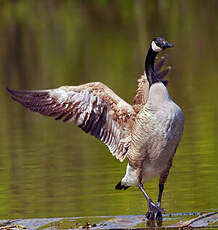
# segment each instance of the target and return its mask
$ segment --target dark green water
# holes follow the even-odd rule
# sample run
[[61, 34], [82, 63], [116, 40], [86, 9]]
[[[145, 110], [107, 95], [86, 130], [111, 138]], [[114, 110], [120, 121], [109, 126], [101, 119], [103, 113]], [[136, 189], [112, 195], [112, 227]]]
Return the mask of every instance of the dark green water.
[[[54, 88], [63, 85], [76, 85], [93, 81], [103, 81], [130, 104], [135, 94], [138, 77], [143, 73], [144, 59], [151, 39], [155, 36], [164, 36], [176, 47], [167, 51], [169, 63], [173, 68], [169, 76], [169, 90], [172, 97], [183, 109], [185, 114], [185, 128], [183, 138], [176, 154], [163, 197], [163, 206], [167, 213], [213, 211], [218, 209], [218, 159], [217, 155], [218, 147], [218, 93], [217, 89], [218, 69], [218, 19], [217, 14], [218, 2], [214, 0], [148, 1], [100, 1], [96, 0], [90, 1], [16, 1], [0, 2], [0, 106], [1, 110], [0, 133], [0, 219], [38, 217], [133, 215], [145, 213], [147, 206], [143, 196], [137, 188], [132, 188], [125, 191], [116, 191], [114, 187], [124, 174], [126, 161], [122, 164], [112, 157], [108, 149], [95, 138], [84, 133], [72, 123], [66, 124], [30, 112], [10, 99], [5, 87], [24, 89], [39, 89]], [[150, 195], [156, 199], [158, 191], [158, 179], [144, 185]]]

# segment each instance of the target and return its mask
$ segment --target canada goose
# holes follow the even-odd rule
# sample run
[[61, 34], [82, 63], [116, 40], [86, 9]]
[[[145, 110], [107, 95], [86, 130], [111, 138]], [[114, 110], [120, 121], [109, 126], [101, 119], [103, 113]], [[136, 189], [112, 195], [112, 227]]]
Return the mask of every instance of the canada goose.
[[[162, 57], [159, 63], [154, 66], [156, 56], [160, 51], [173, 46], [162, 38], [155, 38], [152, 42], [148, 51], [145, 62], [145, 73], [138, 81], [138, 89], [132, 106], [123, 100], [105, 85], [99, 82], [94, 82], [76, 86], [65, 86], [54, 89], [44, 90], [8, 90], [14, 100], [33, 111], [41, 113], [43, 115], [55, 117], [56, 120], [62, 119], [65, 122], [70, 122], [74, 120], [76, 125], [97, 138], [106, 144], [113, 155], [122, 162], [127, 156], [128, 161], [126, 173], [122, 180], [116, 185], [115, 189], [126, 189], [130, 186], [138, 185], [148, 202], [148, 211], [146, 215], [147, 219], [158, 219], [162, 217], [161, 199], [165, 182], [172, 164], [173, 157], [182, 135], [184, 122], [183, 113], [181, 109], [172, 101], [166, 87], [166, 81], [162, 81], [170, 69], [168, 68], [161, 72], [159, 71], [166, 61], [166, 57]], [[159, 183], [159, 194], [157, 204], [152, 201], [145, 191], [142, 183], [152, 179], [158, 175], [160, 176]]]

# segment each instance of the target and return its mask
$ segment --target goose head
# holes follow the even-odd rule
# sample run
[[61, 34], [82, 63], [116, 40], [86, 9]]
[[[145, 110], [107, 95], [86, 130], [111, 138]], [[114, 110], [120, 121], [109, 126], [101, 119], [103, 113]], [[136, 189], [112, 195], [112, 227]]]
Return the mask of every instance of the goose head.
[[159, 52], [166, 49], [166, 48], [170, 48], [174, 46], [163, 38], [159, 37], [156, 38], [155, 37], [151, 43], [151, 47], [153, 51], [158, 53]]
[[145, 62], [145, 72], [148, 79], [149, 85], [151, 88], [151, 85], [157, 82], [161, 82], [160, 81], [156, 75], [155, 71], [154, 70], [154, 65], [155, 59], [158, 53], [166, 49], [166, 48], [170, 48], [174, 46], [170, 43], [164, 38], [160, 37], [157, 37], [152, 40], [152, 41], [147, 54]]

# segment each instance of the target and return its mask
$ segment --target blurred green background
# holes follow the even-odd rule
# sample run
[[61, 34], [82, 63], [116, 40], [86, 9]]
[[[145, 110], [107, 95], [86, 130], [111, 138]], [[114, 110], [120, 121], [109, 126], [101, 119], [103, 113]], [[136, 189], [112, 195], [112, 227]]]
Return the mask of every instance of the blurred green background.
[[[15, 89], [39, 89], [54, 88], [64, 85], [76, 85], [93, 81], [101, 81], [106, 84], [128, 102], [132, 102], [137, 86], [137, 79], [143, 72], [145, 55], [153, 37], [158, 36], [166, 37], [169, 42], [175, 44], [175, 48], [165, 51], [169, 56], [169, 63], [173, 68], [169, 75], [169, 90], [172, 97], [183, 109], [185, 114], [185, 128], [182, 141], [177, 151], [163, 197], [163, 206], [167, 212], [213, 211], [218, 209], [218, 159], [217, 155], [218, 147], [218, 92], [217, 88], [218, 62], [218, 1], [214, 0], [134, 0], [94, 0], [90, 1], [80, 0], [76, 1], [40, 0], [34, 1], [8, 0], [0, 2], [0, 106], [1, 110], [0, 129], [0, 219], [13, 218], [101, 215], [142, 214], [146, 212], [147, 205], [140, 191], [136, 188], [131, 188], [125, 191], [117, 191], [113, 188], [125, 173], [126, 161], [122, 164], [111, 156], [110, 152], [100, 141], [84, 133], [72, 123], [66, 124], [28, 111], [20, 105], [11, 100], [5, 89], [6, 85]], [[155, 201], [158, 193], [158, 179], [144, 186]]]

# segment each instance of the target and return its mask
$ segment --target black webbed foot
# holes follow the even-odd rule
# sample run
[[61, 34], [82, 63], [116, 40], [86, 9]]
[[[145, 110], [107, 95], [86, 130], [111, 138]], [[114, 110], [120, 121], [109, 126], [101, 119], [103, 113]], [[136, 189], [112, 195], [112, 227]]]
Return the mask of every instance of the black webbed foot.
[[164, 212], [163, 208], [162, 208], [155, 204], [151, 201], [150, 201], [148, 205], [148, 211], [145, 216], [147, 216], [145, 217], [149, 220], [160, 220], [162, 219], [162, 215]]

